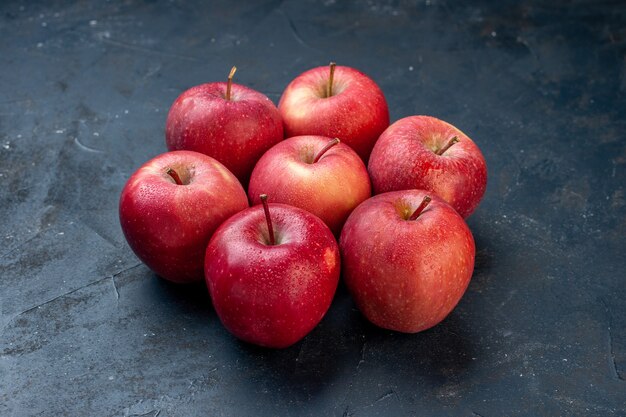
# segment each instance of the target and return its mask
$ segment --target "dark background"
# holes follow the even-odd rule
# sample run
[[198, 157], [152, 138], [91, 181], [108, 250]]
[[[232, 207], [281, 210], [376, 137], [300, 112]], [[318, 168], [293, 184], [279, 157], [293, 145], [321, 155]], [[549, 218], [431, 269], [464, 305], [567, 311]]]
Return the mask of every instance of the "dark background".
[[[626, 415], [626, 195], [626, 142], [626, 6], [624, 2], [458, 1], [258, 1], [254, 2], [98, 1], [1, 2], [0, 14], [0, 416], [80, 416], [311, 415], [360, 416], [443, 415], [476, 416]], [[238, 65], [236, 81], [259, 90], [276, 102], [287, 83], [302, 71], [331, 61], [361, 69], [378, 82], [388, 98], [392, 121], [413, 114], [431, 114], [462, 128], [482, 149], [489, 167], [489, 187], [480, 208], [468, 221], [477, 242], [477, 263], [470, 287], [454, 312], [438, 327], [412, 336], [376, 329], [363, 319], [343, 286], [323, 322], [299, 344], [282, 351], [267, 351], [238, 342], [220, 325], [203, 287], [178, 287], [159, 279], [137, 260], [123, 239], [117, 216], [118, 196], [128, 176], [149, 158], [165, 151], [164, 126], [169, 105], [185, 88], [204, 82], [225, 80], [231, 65]]]

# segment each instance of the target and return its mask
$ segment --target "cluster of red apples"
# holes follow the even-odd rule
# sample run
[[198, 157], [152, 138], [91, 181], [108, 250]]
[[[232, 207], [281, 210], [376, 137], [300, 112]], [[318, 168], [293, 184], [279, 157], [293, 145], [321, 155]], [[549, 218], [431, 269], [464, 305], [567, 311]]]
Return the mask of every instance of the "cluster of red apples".
[[357, 70], [332, 63], [304, 72], [288, 85], [277, 108], [265, 95], [233, 82], [234, 67], [226, 82], [203, 84], [183, 92], [171, 106], [166, 125], [166, 143], [169, 151], [147, 162], [131, 176], [121, 194], [119, 209], [121, 226], [131, 248], [144, 263], [163, 278], [181, 284], [205, 279], [214, 307], [224, 326], [239, 339], [266, 347], [283, 348], [298, 342], [318, 324], [331, 304], [341, 275], [360, 310], [372, 323], [387, 329], [413, 334], [436, 325], [450, 313], [465, 292], [473, 272], [475, 253], [474, 239], [464, 219], [474, 211], [485, 192], [487, 177], [485, 160], [475, 143], [456, 127], [430, 116], [406, 117], [389, 126], [389, 114], [385, 96], [373, 80]]

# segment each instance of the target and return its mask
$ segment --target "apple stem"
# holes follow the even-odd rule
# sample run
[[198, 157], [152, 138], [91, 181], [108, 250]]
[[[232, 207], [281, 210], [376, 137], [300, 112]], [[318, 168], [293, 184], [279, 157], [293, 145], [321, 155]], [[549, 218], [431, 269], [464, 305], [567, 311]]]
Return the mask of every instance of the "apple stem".
[[425, 196], [421, 203], [416, 209], [413, 213], [408, 219], [410, 221], [416, 220], [419, 216], [432, 200], [430, 196]]
[[177, 172], [173, 169], [172, 168], [168, 168], [167, 172], [166, 172], [170, 177], [174, 179], [175, 183], [178, 185], [183, 185], [183, 183], [180, 178], [180, 177]]
[[329, 67], [330, 67], [330, 71], [329, 82], [327, 88], [327, 97], [331, 97], [333, 92], [332, 90], [333, 88], [333, 82], [334, 74], [336, 63], [332, 62], [330, 62]]
[[232, 80], [237, 69], [236, 66], [233, 66], [230, 71], [227, 82], [226, 94], [225, 96], [226, 100], [230, 100], [231, 98], [231, 92]]
[[457, 136], [455, 136], [451, 138], [444, 147], [435, 152], [437, 155], [441, 155], [445, 152], [452, 146], [456, 143], [460, 141], [459, 140]]
[[275, 245], [275, 238], [271, 219], [267, 199], [268, 198], [266, 194], [262, 194], [258, 197], [261, 199], [265, 215], [268, 228], [269, 235], [270, 245]]
[[331, 148], [336, 145], [340, 143], [340, 140], [337, 138], [335, 138], [330, 141], [318, 152], [313, 161], [313, 163], [317, 163], [326, 152]]

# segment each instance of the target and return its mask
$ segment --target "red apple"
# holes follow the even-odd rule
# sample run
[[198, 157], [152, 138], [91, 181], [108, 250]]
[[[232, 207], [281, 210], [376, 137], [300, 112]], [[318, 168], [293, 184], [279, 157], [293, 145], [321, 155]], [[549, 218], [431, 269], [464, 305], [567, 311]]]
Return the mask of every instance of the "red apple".
[[147, 162], [130, 177], [121, 194], [119, 206], [120, 223], [128, 243], [140, 260], [160, 276], [173, 282], [184, 283], [202, 280], [204, 253], [211, 236], [220, 224], [232, 215], [248, 207], [246, 194], [236, 177], [215, 159], [199, 153], [190, 151], [175, 151], [162, 154]]
[[366, 167], [357, 154], [348, 146], [336, 139], [320, 136], [297, 136], [281, 142], [265, 153], [253, 170], [247, 194], [252, 204], [260, 203], [259, 195], [263, 192], [270, 194], [273, 202], [287, 204], [301, 208], [314, 214], [324, 221], [337, 237], [345, 221], [353, 209], [371, 195], [371, 186]]
[[264, 207], [258, 205], [237, 214], [225, 222], [215, 233], [206, 250], [205, 276], [214, 307], [224, 326], [234, 335], [244, 341], [266, 347], [283, 348], [291, 345], [300, 340], [316, 326], [329, 308], [337, 286], [340, 272], [340, 260], [337, 244], [331, 232], [319, 218], [301, 209], [281, 204], [269, 204], [264, 200]]
[[437, 197], [428, 198], [426, 190], [404, 190], [381, 194], [365, 201], [352, 212], [343, 229], [340, 240], [343, 268], [343, 277], [361, 312], [375, 325], [400, 332], [413, 333], [428, 329], [443, 320], [457, 304], [468, 286], [474, 268], [475, 248], [472, 234], [461, 216], [449, 205]]
[[485, 160], [479, 148], [473, 141], [457, 128], [437, 118], [426, 116], [410, 116], [402, 119], [389, 126], [377, 141], [370, 158], [368, 167], [375, 194], [404, 189], [423, 189], [433, 192], [449, 203], [462, 217], [468, 217], [477, 207], [485, 192], [487, 180], [487, 170]]
[[268, 97], [247, 87], [232, 83], [235, 67], [233, 67], [227, 83], [219, 82], [204, 84], [190, 88], [179, 96], [170, 109], [166, 124], [166, 143], [169, 150], [190, 150], [200, 152], [215, 158], [222, 163], [245, 185], [255, 164], [264, 152], [283, 139], [283, 130], [282, 121], [278, 110]]
[[342, 142], [353, 148], [366, 163], [376, 139], [389, 126], [389, 113], [387, 103], [381, 90], [374, 81], [364, 74], [355, 69], [331, 63], [329, 67], [320, 67], [309, 70], [297, 77], [288, 85], [281, 98], [278, 107], [284, 123], [286, 137], [305, 135], [318, 135], [341, 138]]

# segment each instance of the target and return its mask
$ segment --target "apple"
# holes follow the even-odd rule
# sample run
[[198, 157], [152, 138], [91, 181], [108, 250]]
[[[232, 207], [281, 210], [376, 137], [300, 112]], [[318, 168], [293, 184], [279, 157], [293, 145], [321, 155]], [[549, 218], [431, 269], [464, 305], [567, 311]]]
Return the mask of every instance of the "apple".
[[200, 152], [215, 158], [227, 167], [245, 186], [255, 164], [264, 152], [283, 139], [283, 124], [278, 110], [268, 97], [259, 92], [241, 85], [232, 83], [232, 79], [237, 68], [233, 67], [226, 83], [218, 82], [199, 85], [191, 88], [182, 93], [171, 106], [166, 123], [166, 143], [169, 150], [190, 150]]
[[473, 272], [475, 256], [475, 246], [472, 234], [461, 216], [449, 205], [441, 199], [422, 190], [403, 190], [378, 195], [366, 200], [353, 211], [343, 228], [340, 240], [344, 280], [358, 307], [368, 320], [380, 327], [406, 333], [415, 333], [429, 328], [441, 322], [455, 307], [466, 290]]
[[319, 218], [301, 209], [283, 204], [271, 204], [263, 197], [263, 206], [258, 205], [236, 214], [218, 228], [206, 249], [205, 274], [207, 285], [215, 310], [225, 327], [239, 339], [257, 345], [274, 348], [285, 348], [297, 342], [310, 332], [320, 321], [330, 306], [338, 283], [340, 271], [340, 260], [338, 246], [330, 230]]
[[298, 136], [284, 140], [266, 152], [257, 163], [252, 173], [248, 190], [248, 196], [252, 204], [260, 204], [259, 194], [263, 192], [270, 194], [273, 202], [286, 204], [298, 207], [310, 212], [322, 219], [335, 235], [339, 236], [342, 227], [348, 216], [355, 207], [371, 196], [371, 186], [366, 167], [357, 154], [348, 146], [336, 139], [320, 136]]
[[205, 249], [213, 233], [222, 222], [234, 214], [248, 207], [247, 195], [235, 176], [218, 161], [208, 156], [192, 151], [175, 151], [162, 154], [145, 163], [130, 177], [122, 191], [119, 204], [119, 216], [122, 229], [128, 243], [140, 260], [161, 277], [179, 283], [202, 281]]
[[387, 128], [376, 142], [369, 161], [368, 169], [375, 194], [406, 189], [424, 189], [436, 194], [450, 204], [464, 219], [474, 212], [485, 192], [487, 180], [487, 169], [485, 160], [479, 148], [468, 136], [452, 125], [434, 117], [426, 116], [411, 116], [399, 120]]
[[389, 124], [389, 113], [387, 103], [381, 90], [372, 79], [355, 69], [331, 63], [328, 67], [320, 67], [309, 70], [300, 75], [289, 84], [281, 97], [278, 108], [283, 119], [286, 137], [305, 135], [319, 135], [339, 138], [353, 149], [366, 162], [377, 139]]

